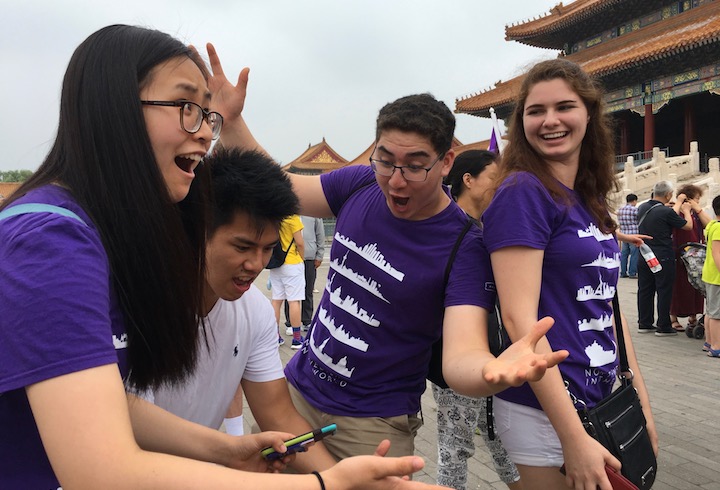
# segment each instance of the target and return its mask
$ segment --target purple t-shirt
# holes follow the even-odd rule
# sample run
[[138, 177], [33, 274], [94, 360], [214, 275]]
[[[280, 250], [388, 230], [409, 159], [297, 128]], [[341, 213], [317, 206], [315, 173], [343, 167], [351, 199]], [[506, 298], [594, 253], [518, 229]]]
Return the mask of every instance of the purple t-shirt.
[[[615, 378], [618, 361], [612, 326], [612, 308], [610, 303], [616, 291], [619, 265], [619, 249], [615, 236], [600, 232], [587, 209], [573, 190], [566, 188], [572, 205], [556, 201], [535, 176], [521, 171], [509, 177], [502, 183], [483, 217], [485, 243], [490, 253], [506, 247], [521, 246], [544, 250], [538, 317], [551, 316], [556, 322], [546, 336], [553, 349], [568, 349], [569, 357], [558, 366], [570, 392], [591, 407], [611, 392]], [[505, 390], [497, 396], [507, 400], [540, 409], [540, 405], [527, 383], [518, 388]]]
[[30, 192], [13, 204], [46, 203], [66, 208], [78, 215], [86, 225], [70, 217], [44, 212], [10, 216], [0, 222], [0, 488], [55, 490], [60, 487], [46, 456], [26, 395], [25, 387], [50, 378], [111, 363], [118, 363], [123, 377], [127, 375], [125, 346], [126, 338], [122, 314], [110, 286], [108, 261], [98, 233], [87, 215], [64, 188], [49, 185]]
[[420, 408], [420, 397], [424, 391], [432, 343], [440, 337], [445, 306], [473, 305], [491, 309], [495, 300], [494, 286], [487, 253], [484, 249], [478, 227], [471, 228], [458, 251], [444, 295], [444, 273], [451, 250], [468, 218], [454, 202], [436, 216], [418, 222], [395, 218], [391, 213], [369, 167], [352, 166], [322, 176], [323, 192], [338, 220], [331, 250], [327, 285], [317, 309], [307, 341], [286, 367], [286, 377], [314, 407], [325, 412], [338, 415], [365, 417], [386, 417], [417, 413]]

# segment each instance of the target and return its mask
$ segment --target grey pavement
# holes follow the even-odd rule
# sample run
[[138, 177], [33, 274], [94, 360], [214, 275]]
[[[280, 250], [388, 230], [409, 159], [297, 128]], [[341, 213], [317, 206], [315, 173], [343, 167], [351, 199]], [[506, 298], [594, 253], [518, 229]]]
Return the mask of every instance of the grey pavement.
[[[660, 442], [659, 468], [654, 490], [693, 489], [720, 490], [720, 374], [720, 359], [709, 358], [701, 350], [703, 341], [689, 338], [683, 334], [673, 337], [658, 338], [652, 334], [637, 334], [637, 279], [623, 278], [618, 285], [621, 308], [631, 328], [631, 335], [649, 391]], [[436, 437], [436, 408], [429, 385], [422, 399], [424, 424], [416, 438], [416, 454], [424, 458], [427, 466], [413, 478], [425, 482], [434, 482], [437, 452]], [[468, 489], [507, 489], [495, 473], [490, 456], [480, 437], [476, 436], [476, 453], [469, 463], [469, 476]], [[328, 268], [327, 259], [319, 269], [315, 288], [321, 292], [315, 296], [317, 302], [324, 288]], [[289, 337], [285, 337], [288, 343], [280, 347], [282, 361], [286, 363], [295, 352], [289, 348]], [[266, 271], [256, 280], [256, 285], [269, 296]], [[252, 423], [252, 416], [249, 410], [245, 410], [247, 427]]]

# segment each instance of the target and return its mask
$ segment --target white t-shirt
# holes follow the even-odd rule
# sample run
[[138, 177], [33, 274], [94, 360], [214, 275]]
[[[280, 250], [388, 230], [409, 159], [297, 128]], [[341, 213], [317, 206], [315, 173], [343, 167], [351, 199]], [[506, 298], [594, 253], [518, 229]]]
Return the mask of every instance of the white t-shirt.
[[282, 362], [279, 355], [277, 338], [278, 334], [273, 309], [269, 301], [258, 288], [253, 285], [239, 300], [231, 302], [219, 299], [205, 320], [210, 348], [209, 352], [202, 338], [198, 354], [198, 363], [195, 373], [178, 388], [165, 387], [142, 396], [168, 411], [183, 418], [218, 430], [242, 378], [254, 382], [266, 382], [284, 378]]

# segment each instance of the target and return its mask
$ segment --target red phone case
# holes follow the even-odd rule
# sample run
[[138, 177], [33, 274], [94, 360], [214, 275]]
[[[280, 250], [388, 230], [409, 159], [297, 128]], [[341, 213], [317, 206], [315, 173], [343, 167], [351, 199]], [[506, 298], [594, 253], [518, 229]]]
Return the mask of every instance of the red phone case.
[[[616, 472], [611, 466], [605, 465], [606, 473], [613, 489], [616, 490], [638, 490], [640, 489], [629, 480], [620, 473]], [[565, 464], [560, 468], [560, 472], [565, 476]]]
[[608, 465], [605, 466], [606, 473], [611, 484], [614, 490], [639, 490], [638, 487], [620, 473], [615, 471], [613, 468]]

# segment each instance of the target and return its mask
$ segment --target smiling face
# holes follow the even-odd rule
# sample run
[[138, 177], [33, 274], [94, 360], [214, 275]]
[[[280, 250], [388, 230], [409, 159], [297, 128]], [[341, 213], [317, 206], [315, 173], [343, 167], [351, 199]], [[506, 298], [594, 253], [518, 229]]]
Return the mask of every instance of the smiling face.
[[524, 106], [523, 119], [524, 133], [531, 147], [549, 164], [558, 163], [577, 167], [579, 163], [580, 150], [586, 131], [589, 118], [587, 109], [583, 101], [577, 93], [573, 91], [565, 80], [558, 78], [547, 81], [537, 82], [529, 91]]
[[382, 131], [377, 142], [375, 151], [372, 157], [397, 166], [414, 166], [428, 169], [432, 166], [424, 182], [408, 181], [404, 179], [400, 170], [396, 169], [390, 177], [375, 174], [380, 188], [385, 196], [388, 207], [395, 217], [413, 221], [427, 219], [439, 213], [449, 204], [450, 200], [441, 187], [442, 180], [450, 171], [454, 158], [454, 153], [451, 149], [433, 165], [439, 156], [428, 138], [416, 133], [396, 130]]
[[207, 265], [206, 280], [207, 287], [205, 306], [208, 313], [219, 297], [228, 301], [233, 301], [240, 298], [248, 289], [269, 261], [276, 243], [279, 239], [279, 228], [267, 223], [262, 230], [258, 230], [257, 225], [246, 213], [236, 212], [232, 222], [218, 227], [208, 241], [206, 249], [206, 261]]
[[[148, 132], [157, 164], [162, 174], [172, 200], [177, 203], [186, 197], [194, 176], [194, 170], [208, 151], [212, 140], [212, 130], [204, 120], [199, 130], [193, 134], [187, 133], [180, 124], [180, 108], [163, 106], [143, 105], [143, 111]], [[150, 82], [140, 90], [140, 100], [172, 101], [185, 100], [197, 103], [204, 108], [208, 107], [210, 96], [205, 78], [199, 68], [190, 58], [181, 57], [171, 59], [155, 67], [149, 76]]]

